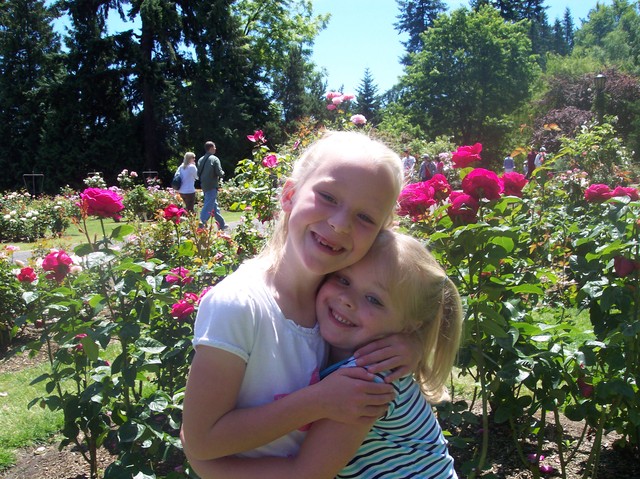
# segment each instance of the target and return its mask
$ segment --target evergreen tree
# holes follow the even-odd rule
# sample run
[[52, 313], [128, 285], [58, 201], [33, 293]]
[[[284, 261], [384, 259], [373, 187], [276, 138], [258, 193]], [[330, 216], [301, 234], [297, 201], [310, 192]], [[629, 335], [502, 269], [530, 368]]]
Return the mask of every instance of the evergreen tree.
[[50, 23], [55, 17], [54, 11], [41, 0], [13, 0], [3, 2], [0, 6], [0, 158], [4, 158], [5, 172], [0, 178], [0, 188], [9, 188], [16, 189], [24, 186], [22, 174], [35, 172], [46, 174], [45, 179], [49, 182], [49, 168], [55, 168], [59, 165], [48, 165], [43, 161], [41, 153], [46, 145], [42, 141], [41, 134], [44, 128], [48, 111], [49, 86], [61, 72], [61, 66], [57, 57], [59, 46], [59, 40]]
[[563, 23], [564, 39], [566, 44], [568, 48], [569, 53], [573, 50], [574, 42], [574, 37], [575, 29], [573, 19], [570, 10], [566, 7], [563, 18]]
[[355, 110], [359, 113], [365, 116], [370, 124], [375, 125], [379, 123], [380, 100], [377, 94], [378, 89], [375, 84], [369, 68], [365, 68], [364, 76], [359, 86], [356, 90], [357, 94], [356, 98], [357, 102]]
[[397, 18], [399, 20], [393, 25], [398, 33], [406, 33], [410, 36], [403, 44], [406, 50], [407, 54], [402, 60], [406, 65], [409, 61], [409, 54], [415, 53], [421, 50], [423, 46], [420, 35], [432, 26], [436, 17], [440, 14], [446, 11], [446, 4], [441, 0], [396, 0], [400, 12]]
[[77, 187], [82, 186], [81, 180], [91, 171], [101, 171], [108, 182], [114, 182], [117, 174], [124, 167], [140, 171], [142, 166], [140, 141], [134, 111], [139, 107], [139, 100], [133, 92], [132, 73], [131, 67], [136, 49], [130, 33], [108, 35], [106, 26], [109, 13], [117, 13], [118, 4], [110, 1], [88, 2], [64, 2], [64, 13], [67, 17], [67, 30], [64, 38], [66, 51], [63, 55], [66, 72], [52, 87], [51, 108], [44, 134], [47, 147], [41, 155], [45, 163], [55, 166], [53, 171], [58, 186], [68, 184]]
[[542, 23], [545, 7], [543, 6], [544, 0], [528, 0], [524, 1], [520, 0], [471, 0], [470, 4], [473, 9], [477, 11], [481, 7], [485, 5], [489, 5], [495, 8], [500, 12], [500, 16], [506, 20], [516, 22], [522, 20], [529, 20]]
[[566, 42], [565, 32], [562, 24], [560, 20], [556, 19], [553, 27], [552, 46], [552, 51], [560, 55], [567, 55], [569, 52], [569, 48]]

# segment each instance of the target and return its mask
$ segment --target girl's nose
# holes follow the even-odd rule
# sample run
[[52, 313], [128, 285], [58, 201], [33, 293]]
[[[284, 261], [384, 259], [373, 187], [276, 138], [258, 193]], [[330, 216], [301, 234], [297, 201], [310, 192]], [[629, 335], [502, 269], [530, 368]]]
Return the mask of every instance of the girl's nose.
[[340, 295], [340, 301], [344, 307], [349, 308], [347, 309], [352, 309], [355, 307], [355, 303], [347, 292], [342, 292]]
[[339, 233], [346, 233], [350, 231], [351, 226], [351, 222], [350, 217], [348, 213], [344, 211], [339, 211], [329, 218], [329, 224], [333, 230]]

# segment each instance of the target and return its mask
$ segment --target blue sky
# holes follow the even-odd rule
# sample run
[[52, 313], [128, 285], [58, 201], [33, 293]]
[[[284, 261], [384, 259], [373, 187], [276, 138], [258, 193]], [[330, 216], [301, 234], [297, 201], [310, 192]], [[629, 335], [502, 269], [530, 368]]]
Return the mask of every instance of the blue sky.
[[[395, 0], [314, 0], [315, 11], [319, 13], [331, 13], [332, 17], [327, 28], [319, 35], [314, 46], [313, 60], [318, 66], [327, 69], [329, 89], [337, 90], [343, 85], [345, 93], [354, 93], [361, 83], [366, 68], [370, 69], [374, 82], [378, 87], [378, 93], [382, 93], [395, 84], [403, 71], [398, 59], [403, 53], [402, 41], [392, 25], [397, 21], [398, 8]], [[582, 19], [586, 19], [590, 10], [594, 8], [598, 0], [547, 0], [547, 15], [551, 24], [558, 18], [562, 19], [566, 7], [570, 10], [576, 26], [580, 25]], [[450, 10], [469, 5], [469, 1], [455, 0], [444, 0]], [[611, 5], [612, 0], [599, 0], [601, 4]]]

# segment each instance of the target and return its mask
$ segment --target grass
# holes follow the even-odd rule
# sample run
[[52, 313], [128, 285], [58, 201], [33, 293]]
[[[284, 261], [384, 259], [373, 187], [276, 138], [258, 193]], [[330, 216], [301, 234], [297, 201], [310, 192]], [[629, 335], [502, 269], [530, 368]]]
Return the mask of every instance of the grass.
[[[63, 411], [53, 411], [35, 404], [31, 409], [27, 406], [34, 398], [46, 395], [46, 381], [42, 381], [34, 385], [29, 385], [33, 380], [43, 374], [50, 372], [50, 364], [46, 359], [41, 362], [18, 371], [0, 373], [0, 472], [15, 465], [17, 449], [48, 443], [57, 435], [64, 425]], [[119, 346], [111, 343], [101, 356], [111, 362], [118, 354]]]
[[[29, 251], [38, 248], [45, 249], [56, 248], [69, 249], [73, 246], [86, 242], [86, 237], [85, 233], [80, 231], [78, 225], [72, 224], [64, 233], [60, 238], [46, 238], [40, 239], [34, 242], [24, 242], [0, 243], [0, 251], [10, 244], [19, 247], [21, 251]], [[95, 218], [88, 218], [86, 224], [88, 233], [90, 238], [94, 239], [96, 237], [101, 238], [103, 234], [102, 227], [99, 219]], [[239, 221], [243, 212], [222, 211], [223, 216], [228, 223], [233, 223]], [[106, 234], [109, 235], [115, 228], [123, 223], [118, 223], [111, 219], [104, 219], [104, 226]]]
[[0, 438], [0, 470], [8, 468], [15, 464], [16, 457], [15, 450], [21, 448], [44, 443], [61, 429], [63, 425], [63, 416], [62, 411], [52, 411], [35, 406], [28, 410], [27, 406], [32, 399], [45, 394], [45, 382], [31, 386], [30, 381], [49, 370], [49, 363], [45, 362], [19, 371], [0, 374]]

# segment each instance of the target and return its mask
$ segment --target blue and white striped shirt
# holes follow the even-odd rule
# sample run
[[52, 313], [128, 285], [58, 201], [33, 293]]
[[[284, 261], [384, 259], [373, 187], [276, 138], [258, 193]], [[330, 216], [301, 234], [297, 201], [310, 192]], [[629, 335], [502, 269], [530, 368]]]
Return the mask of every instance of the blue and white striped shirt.
[[[410, 377], [405, 377], [393, 383], [397, 393], [396, 399], [391, 403], [385, 416], [377, 420], [353, 458], [336, 478], [343, 479], [406, 479], [410, 478], [433, 479], [457, 479], [453, 458], [448, 454], [447, 442], [443, 435], [442, 430], [433, 413], [432, 407], [422, 393], [418, 384]], [[354, 362], [345, 362], [342, 367], [354, 366]]]

